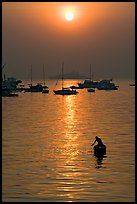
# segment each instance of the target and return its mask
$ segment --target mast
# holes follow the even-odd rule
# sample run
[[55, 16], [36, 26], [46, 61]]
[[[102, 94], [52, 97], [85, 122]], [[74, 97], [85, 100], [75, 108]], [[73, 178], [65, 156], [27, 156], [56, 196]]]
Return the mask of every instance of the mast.
[[32, 63], [31, 66], [31, 87], [30, 85], [31, 89], [31, 93], [32, 91]]
[[31, 86], [32, 84], [32, 63], [31, 65]]
[[91, 71], [91, 63], [90, 66], [90, 81], [92, 79], [93, 82], [93, 68], [92, 70], [92, 74]]
[[63, 89], [64, 81], [63, 80], [64, 80], [63, 76], [64, 78], [64, 61], [62, 64], [62, 89]]
[[6, 79], [6, 75], [4, 73], [4, 82]]
[[7, 63], [5, 63], [2, 67], [3, 70], [6, 64]]
[[44, 87], [45, 85], [45, 75], [44, 64], [43, 65], [43, 77]]
[[[2, 70], [3, 70], [6, 64], [6, 63], [2, 66]], [[4, 73], [4, 82], [6, 79], [6, 75]], [[2, 76], [2, 82], [3, 80], [3, 74]]]
[[90, 81], [91, 79], [91, 63], [90, 65]]

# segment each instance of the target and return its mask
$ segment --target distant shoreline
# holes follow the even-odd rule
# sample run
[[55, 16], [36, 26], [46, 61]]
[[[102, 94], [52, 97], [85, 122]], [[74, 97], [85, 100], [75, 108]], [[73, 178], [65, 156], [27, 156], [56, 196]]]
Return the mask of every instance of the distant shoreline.
[[[63, 79], [88, 79], [88, 76], [87, 78], [85, 77], [63, 77]], [[60, 79], [60, 77], [48, 77], [48, 79]]]

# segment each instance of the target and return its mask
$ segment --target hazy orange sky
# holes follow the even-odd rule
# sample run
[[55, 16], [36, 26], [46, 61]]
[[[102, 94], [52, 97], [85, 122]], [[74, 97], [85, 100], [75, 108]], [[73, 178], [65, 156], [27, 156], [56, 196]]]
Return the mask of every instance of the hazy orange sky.
[[[65, 63], [65, 72], [77, 71], [82, 75], [89, 75], [90, 63], [94, 71], [94, 78], [98, 79], [114, 77], [114, 79], [125, 78], [134, 78], [135, 64], [135, 2], [53, 2], [2, 2], [2, 62], [7, 64], [3, 71], [8, 76], [13, 76], [22, 79], [26, 79], [30, 70], [31, 63], [33, 67], [33, 76], [40, 78], [42, 77], [42, 67], [45, 63], [46, 75], [49, 76], [59, 74], [63, 60]], [[66, 9], [72, 11], [74, 15], [74, 19], [68, 22], [65, 18]]]

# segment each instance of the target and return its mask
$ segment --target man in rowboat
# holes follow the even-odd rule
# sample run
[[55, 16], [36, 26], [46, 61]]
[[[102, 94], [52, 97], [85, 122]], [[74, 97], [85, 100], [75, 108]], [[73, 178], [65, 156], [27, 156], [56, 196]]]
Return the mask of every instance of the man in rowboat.
[[94, 155], [97, 156], [101, 156], [106, 155], [106, 145], [104, 145], [101, 139], [102, 138], [100, 138], [97, 136], [96, 135], [94, 143], [91, 145], [94, 145], [97, 141], [98, 144], [94, 146]]
[[104, 146], [103, 141], [102, 143], [101, 137], [100, 139], [97, 135], [95, 138], [95, 140], [92, 145], [92, 146], [97, 142], [98, 142], [98, 146]]

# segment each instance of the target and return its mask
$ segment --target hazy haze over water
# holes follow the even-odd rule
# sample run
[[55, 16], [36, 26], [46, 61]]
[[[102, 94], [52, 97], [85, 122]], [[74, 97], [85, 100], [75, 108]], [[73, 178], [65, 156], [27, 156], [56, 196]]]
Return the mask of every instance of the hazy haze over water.
[[[42, 69], [42, 65], [45, 64], [46, 74], [49, 76], [59, 74], [63, 60], [65, 63], [65, 71], [67, 72], [78, 71], [80, 74], [88, 76], [90, 63], [94, 71], [94, 77], [98, 79], [114, 77], [115, 79], [124, 78], [130, 78], [134, 79], [135, 61], [135, 2], [129, 2], [77, 2], [50, 2], [2, 2], [2, 60], [4, 65], [5, 61], [7, 64], [3, 71], [8, 76], [14, 76], [21, 79], [26, 79], [32, 63], [33, 67], [34, 78], [41, 78]], [[67, 22], [64, 17], [64, 12], [67, 7], [73, 8], [75, 19], [71, 22]]]

